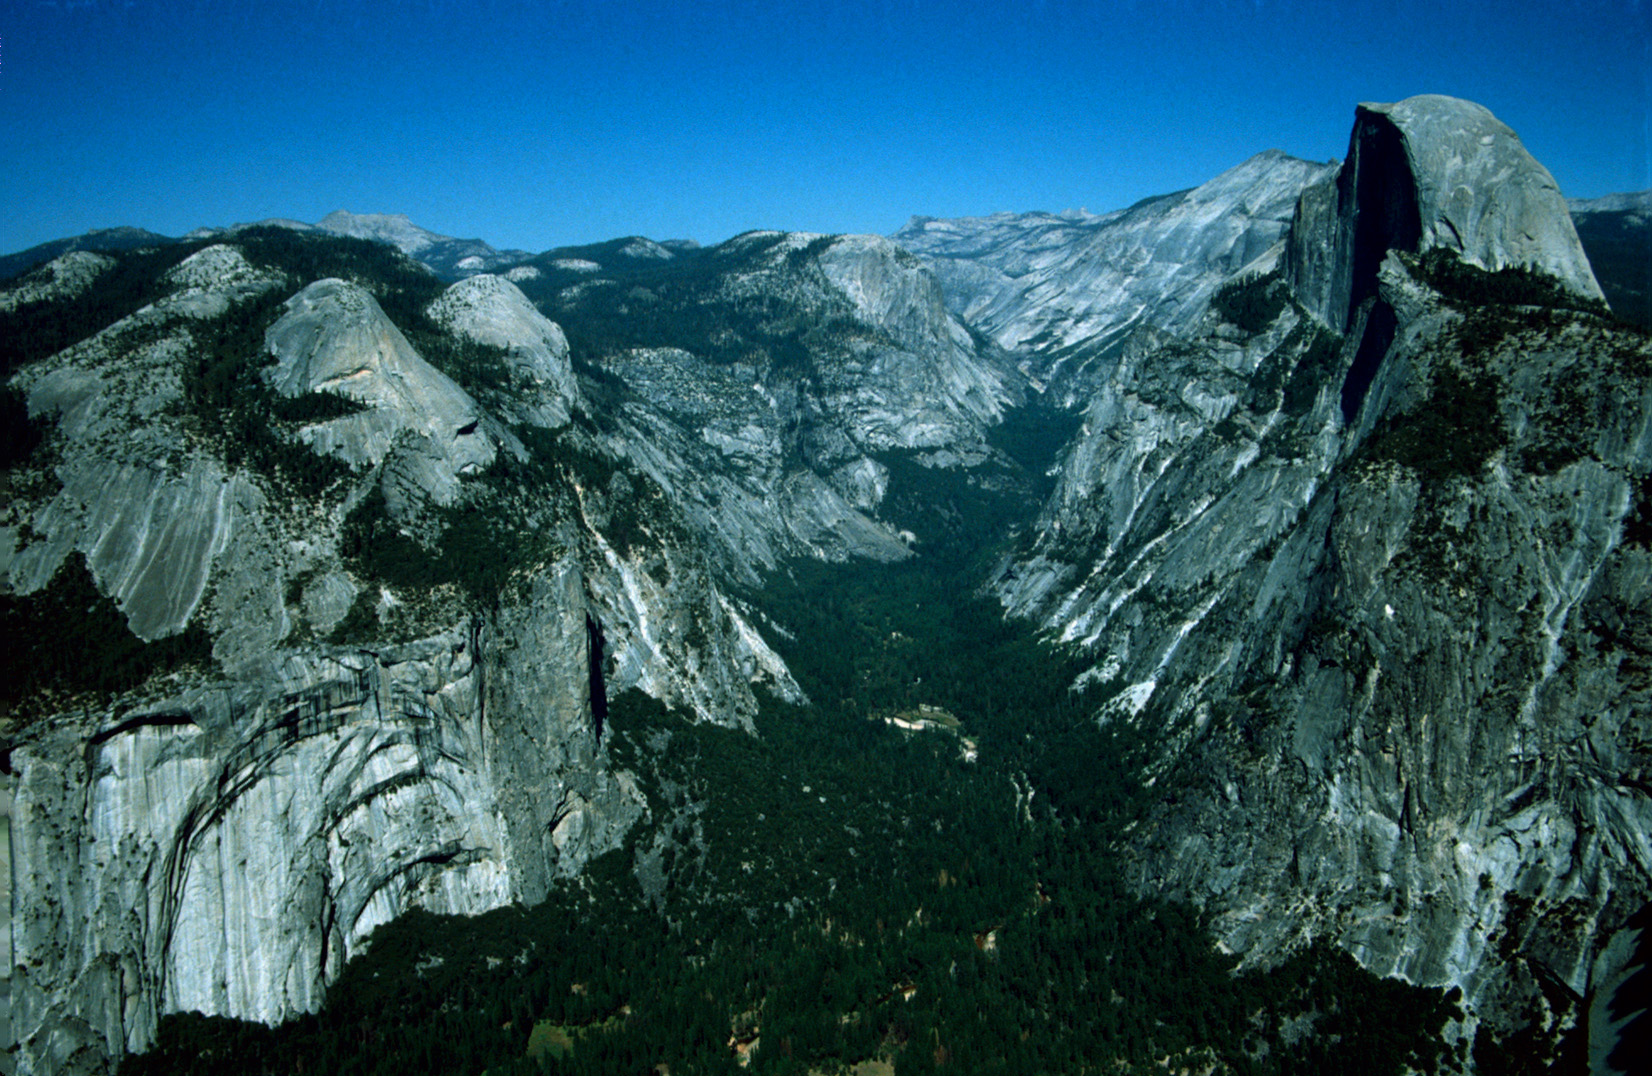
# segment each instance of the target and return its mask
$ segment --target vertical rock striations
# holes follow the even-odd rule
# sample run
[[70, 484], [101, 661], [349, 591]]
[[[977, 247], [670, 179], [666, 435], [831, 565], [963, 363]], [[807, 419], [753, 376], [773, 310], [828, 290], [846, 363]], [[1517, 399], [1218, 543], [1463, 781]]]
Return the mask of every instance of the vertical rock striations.
[[587, 252], [603, 263], [552, 252], [535, 263], [540, 274], [520, 286], [570, 326], [586, 326], [586, 358], [623, 388], [604, 415], [613, 427], [602, 436], [667, 496], [688, 527], [700, 537], [720, 574], [752, 585], [787, 557], [902, 559], [910, 548], [881, 510], [895, 463], [970, 475], [1005, 463], [988, 445], [987, 432], [1022, 395], [1023, 379], [947, 311], [934, 279], [913, 256], [884, 238], [752, 232], [710, 249], [672, 251], [636, 239]]
[[915, 218], [892, 238], [920, 257], [942, 283], [950, 309], [1020, 360], [1021, 367], [1063, 407], [1081, 407], [1130, 334], [1143, 326], [1182, 334], [1193, 330], [1214, 291], [1233, 275], [1249, 268], [1269, 269], [1300, 193], [1335, 169], [1268, 150], [1192, 190], [1147, 199], [1127, 209], [1100, 215], [1083, 212], [1009, 214], [951, 220]]
[[[801, 692], [725, 584], [796, 553], [904, 558], [908, 544], [878, 515], [891, 453], [922, 457], [923, 466], [968, 469], [994, 458], [984, 435], [1014, 397], [1016, 379], [945, 310], [932, 277], [886, 239], [771, 235], [748, 236], [708, 253], [632, 241], [615, 254], [654, 265], [709, 265], [696, 294], [729, 327], [703, 350], [638, 346], [595, 355], [604, 368], [581, 387], [565, 335], [512, 282], [479, 274], [441, 291], [414, 273], [389, 286], [366, 270], [298, 285], [288, 269], [255, 266], [229, 236], [170, 269], [153, 304], [19, 374], [32, 413], [53, 419], [49, 479], [10, 508], [1, 562], [14, 595], [38, 594], [76, 553], [146, 641], [204, 629], [216, 665], [170, 673], [114, 698], [90, 695], [6, 734], [13, 774], [13, 1034], [25, 1072], [96, 1072], [150, 1042], [162, 1014], [184, 1010], [274, 1022], [317, 1008], [329, 983], [377, 926], [413, 908], [460, 915], [543, 898], [552, 882], [619, 843], [647, 803], [606, 754], [605, 696], [636, 686], [696, 719], [751, 729], [759, 688], [795, 701]], [[300, 235], [257, 246], [329, 257], [326, 238]], [[734, 361], [713, 348], [738, 331], [759, 343]], [[84, 256], [53, 278], [96, 286]]]
[[[608, 755], [605, 697], [635, 686], [699, 720], [752, 729], [760, 689], [794, 701], [801, 692], [732, 592], [789, 557], [901, 559], [926, 544], [888, 514], [892, 485], [958, 483], [1011, 496], [1033, 488], [988, 433], [1033, 387], [1083, 415], [1052, 476], [1053, 493], [986, 584], [1007, 610], [1088, 657], [1098, 720], [1137, 726], [1165, 748], [1143, 777], [1162, 794], [1117, 850], [1136, 884], [1200, 902], [1226, 943], [1258, 963], [1327, 937], [1379, 972], [1464, 988], [1488, 1050], [1523, 1026], [1563, 1030], [1620, 971], [1627, 945], [1608, 945], [1652, 895], [1652, 669], [1652, 343], [1598, 315], [1599, 291], [1551, 177], [1485, 109], [1444, 97], [1362, 106], [1341, 168], [1263, 154], [1203, 186], [1113, 213], [912, 222], [897, 240], [755, 232], [705, 250], [633, 239], [557, 253], [445, 288], [404, 262], [368, 265], [374, 248], [299, 231], [181, 247], [142, 308], [52, 355], [32, 356], [11, 381], [50, 430], [0, 512], [0, 574], [25, 603], [81, 560], [142, 641], [204, 632], [212, 652], [113, 693], [56, 687], [44, 714], [4, 714], [11, 892], [10, 1026], [24, 1073], [95, 1073], [152, 1039], [160, 1015], [186, 1009], [274, 1022], [310, 1009], [374, 927], [414, 908], [461, 915], [540, 898], [647, 815], [647, 800]], [[97, 289], [112, 260], [71, 254], [0, 296], [0, 312]], [[426, 247], [438, 240], [400, 220], [339, 217], [329, 225]]]

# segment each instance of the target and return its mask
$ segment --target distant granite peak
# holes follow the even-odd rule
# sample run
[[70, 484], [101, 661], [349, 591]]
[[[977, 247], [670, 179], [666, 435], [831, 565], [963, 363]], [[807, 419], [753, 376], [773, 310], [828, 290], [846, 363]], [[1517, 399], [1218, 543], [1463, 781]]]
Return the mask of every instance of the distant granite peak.
[[1083, 211], [1012, 213], [949, 220], [915, 216], [892, 239], [919, 257], [941, 282], [949, 309], [1007, 350], [1023, 357], [1025, 371], [1065, 406], [1077, 406], [1088, 390], [1084, 386], [1133, 333], [1144, 326], [1185, 333], [1202, 317], [1211, 294], [1235, 273], [1262, 266], [1286, 231], [1300, 192], [1334, 174], [1334, 166], [1296, 159], [1275, 150], [1257, 154], [1199, 187], [1145, 199], [1127, 208], [1099, 215]]
[[517, 250], [499, 251], [480, 239], [459, 239], [439, 234], [414, 224], [406, 214], [357, 214], [341, 209], [329, 214], [316, 224], [321, 230], [334, 234], [386, 243], [421, 262], [441, 276], [458, 278], [505, 269], [529, 257], [528, 252]]
[[318, 228], [335, 234], [376, 240], [395, 246], [404, 253], [414, 255], [438, 243], [451, 241], [451, 237], [443, 236], [416, 225], [404, 214], [357, 214], [341, 209], [330, 213], [317, 223]]
[[1631, 213], [1643, 215], [1652, 214], [1652, 189], [1638, 191], [1614, 193], [1591, 199], [1567, 199], [1567, 205], [1574, 217], [1587, 214], [1604, 213]]
[[1441, 247], [1486, 270], [1525, 265], [1555, 278], [1584, 298], [1601, 299], [1602, 295], [1552, 174], [1528, 153], [1514, 132], [1479, 104], [1441, 95], [1419, 95], [1394, 104], [1363, 103], [1357, 109], [1347, 160], [1333, 180], [1304, 193], [1293, 227], [1287, 269], [1300, 297], [1328, 325], [1341, 330], [1362, 301], [1376, 293], [1376, 269], [1388, 250], [1422, 252]]

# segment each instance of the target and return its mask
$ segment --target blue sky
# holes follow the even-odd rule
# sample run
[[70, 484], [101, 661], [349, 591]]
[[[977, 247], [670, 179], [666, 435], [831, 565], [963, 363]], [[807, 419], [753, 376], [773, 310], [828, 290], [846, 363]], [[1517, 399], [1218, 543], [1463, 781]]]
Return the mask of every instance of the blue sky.
[[0, 0], [0, 252], [96, 228], [130, 224], [165, 233], [278, 216], [314, 221], [335, 209], [404, 213], [434, 231], [532, 250], [634, 234], [715, 242], [752, 227], [887, 234], [913, 214], [948, 216], [1083, 206], [1098, 212], [1199, 183], [1268, 147], [1319, 160], [1344, 154], [1355, 103], [1436, 91], [1478, 100], [1511, 126], [1575, 198], [1652, 187], [1650, 0], [1302, 2], [863, 0], [859, 3], [526, 0]]

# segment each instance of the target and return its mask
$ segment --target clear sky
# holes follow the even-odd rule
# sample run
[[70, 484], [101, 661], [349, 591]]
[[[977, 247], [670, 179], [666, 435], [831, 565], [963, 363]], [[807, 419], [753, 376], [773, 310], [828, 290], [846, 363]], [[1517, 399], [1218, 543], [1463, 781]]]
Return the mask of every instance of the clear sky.
[[279, 216], [314, 221], [333, 210], [404, 213], [434, 231], [532, 251], [632, 234], [715, 242], [749, 228], [890, 233], [910, 217], [1085, 207], [1098, 212], [1199, 183], [1266, 148], [1320, 160], [1344, 154], [1355, 103], [1436, 91], [1479, 101], [1512, 126], [1573, 198], [1652, 187], [1652, 0], [1373, 0], [1367, 3], [1310, 3], [1305, 0], [1018, 0], [864, 0], [853, 2], [578, 0], [0, 0], [0, 253], [99, 227], [134, 225], [165, 233]]

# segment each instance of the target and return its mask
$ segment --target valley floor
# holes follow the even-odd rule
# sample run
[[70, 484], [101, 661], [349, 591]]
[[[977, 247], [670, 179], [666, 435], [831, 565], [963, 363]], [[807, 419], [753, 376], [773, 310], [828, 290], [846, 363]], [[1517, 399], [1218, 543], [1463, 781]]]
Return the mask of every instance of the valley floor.
[[[276, 1028], [189, 1015], [165, 1017], [155, 1050], [126, 1060], [122, 1073], [275, 1072], [831, 1073], [1144, 1071], [1168, 1057], [1173, 1067], [1251, 1073], [1318, 1071], [1389, 1073], [1461, 1064], [1465, 1048], [1451, 1045], [1453, 999], [1363, 972], [1344, 953], [1316, 948], [1268, 973], [1242, 972], [1215, 947], [1195, 908], [1130, 897], [1110, 865], [1143, 797], [1125, 774], [1142, 745], [1085, 720], [1095, 701], [1070, 692], [1073, 669], [922, 559], [876, 569], [798, 565], [763, 594], [762, 612], [795, 640], [786, 656], [813, 702], [802, 707], [766, 701], [755, 735], [685, 721], [636, 691], [611, 700], [608, 749], [617, 765], [643, 775], [650, 815], [628, 840], [542, 904], [463, 920], [415, 913], [382, 928], [330, 991], [323, 1011]], [[949, 731], [906, 731], [868, 716], [945, 710], [979, 743], [979, 759], [966, 761]]]

